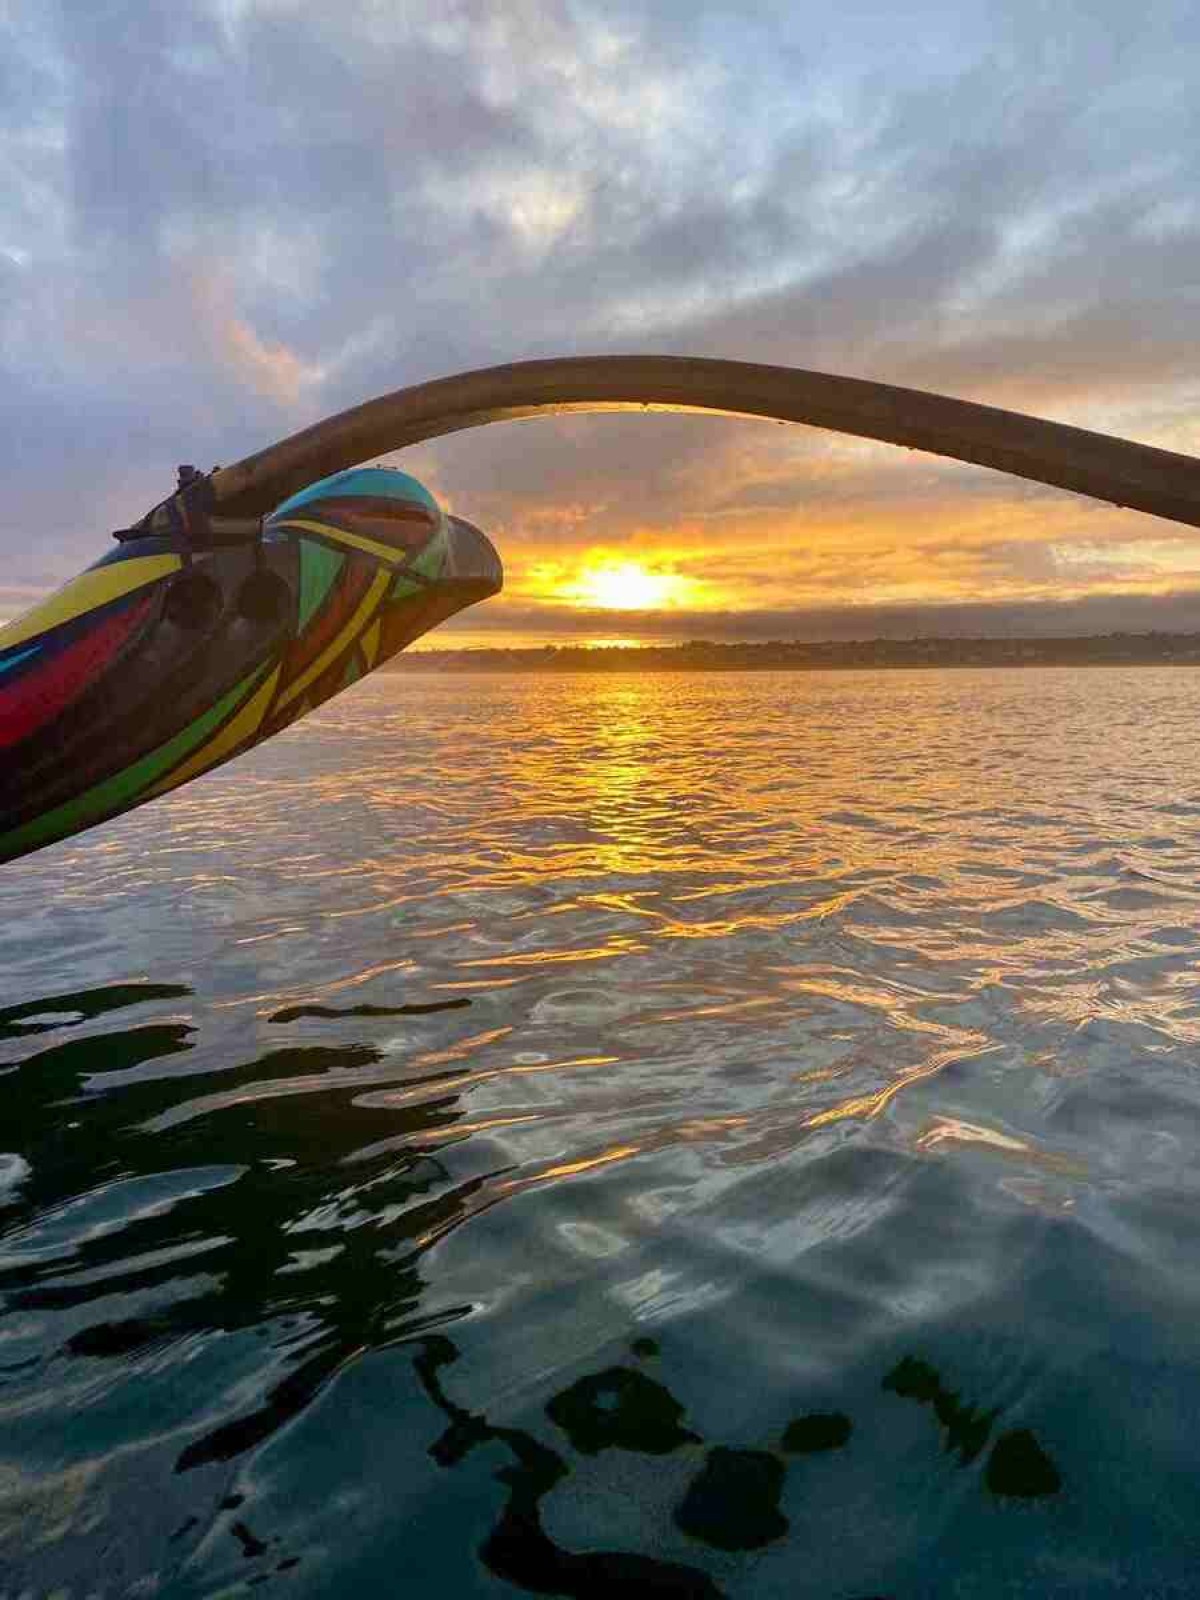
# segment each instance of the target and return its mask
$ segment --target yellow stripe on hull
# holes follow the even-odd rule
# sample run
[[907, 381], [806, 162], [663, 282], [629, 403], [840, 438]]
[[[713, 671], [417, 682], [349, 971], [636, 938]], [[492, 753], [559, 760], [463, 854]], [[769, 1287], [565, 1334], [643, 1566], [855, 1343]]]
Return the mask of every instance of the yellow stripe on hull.
[[374, 667], [381, 639], [382, 625], [382, 618], [377, 618], [364, 633], [361, 646], [368, 670]]
[[234, 753], [242, 743], [253, 737], [262, 723], [271, 704], [282, 668], [276, 667], [264, 683], [234, 717], [203, 747], [178, 768], [147, 792], [145, 798], [157, 796], [190, 780]]
[[392, 580], [391, 571], [382, 571], [375, 576], [366, 594], [351, 619], [315, 661], [291, 683], [280, 697], [277, 709], [283, 710], [321, 676], [328, 667], [364, 627], [372, 612], [382, 599]]
[[0, 630], [0, 650], [5, 650], [146, 586], [178, 570], [182, 564], [179, 556], [171, 554], [132, 558], [85, 571], [32, 609]]
[[349, 547], [385, 561], [394, 568], [402, 564], [408, 559], [409, 552], [327, 524], [309, 520], [291, 517], [271, 525], [271, 529], [294, 529], [316, 534], [332, 543]]

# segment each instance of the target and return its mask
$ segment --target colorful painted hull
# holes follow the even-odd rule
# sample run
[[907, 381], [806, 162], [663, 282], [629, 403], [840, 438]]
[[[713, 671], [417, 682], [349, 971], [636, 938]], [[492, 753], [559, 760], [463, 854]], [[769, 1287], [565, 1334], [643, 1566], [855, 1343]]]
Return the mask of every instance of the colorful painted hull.
[[444, 513], [425, 488], [406, 474], [378, 467], [338, 473], [293, 495], [264, 520], [263, 536], [190, 552], [168, 534], [129, 538], [42, 604], [0, 630], [0, 861], [11, 860], [133, 808], [219, 765], [269, 737], [378, 666], [448, 616], [500, 590], [503, 570], [494, 549], [478, 528]]

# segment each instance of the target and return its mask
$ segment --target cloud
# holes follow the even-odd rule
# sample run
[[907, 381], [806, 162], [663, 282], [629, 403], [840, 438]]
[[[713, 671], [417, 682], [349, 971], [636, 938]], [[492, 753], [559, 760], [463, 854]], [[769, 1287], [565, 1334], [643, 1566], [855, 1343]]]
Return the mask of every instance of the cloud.
[[786, 639], [816, 641], [930, 637], [1061, 637], [1118, 632], [1200, 632], [1200, 585], [1166, 594], [1143, 594], [1121, 590], [1065, 600], [1033, 599], [1015, 604], [990, 602], [890, 605], [873, 604], [746, 609], [697, 615], [668, 610], [643, 613], [606, 610], [562, 611], [549, 623], [543, 610], [535, 607], [503, 609], [490, 602], [447, 623], [425, 642], [429, 648], [501, 647], [542, 637], [556, 643], [584, 642], [592, 638], [622, 638], [641, 643], [697, 640], [757, 642]]
[[[863, 0], [823, 13], [762, 3], [520, 0], [501, 8], [470, 0], [388, 7], [361, 0], [179, 0], [167, 9], [148, 0], [16, 0], [0, 15], [0, 554], [10, 573], [66, 573], [170, 487], [178, 460], [228, 461], [369, 395], [455, 370], [533, 356], [636, 348], [784, 362], [941, 390], [1189, 450], [1195, 446], [1200, 165], [1199, 22], [1182, 0], [1133, 11], [1111, 0], [1057, 6], [1052, 27], [1035, 1], [922, 0], [901, 9]], [[460, 511], [493, 530], [511, 566], [599, 547], [656, 550], [728, 576], [729, 593], [786, 616], [791, 594], [955, 594], [1070, 594], [1088, 586], [1189, 583], [1191, 566], [1161, 553], [1170, 528], [986, 473], [802, 430], [698, 419], [625, 418], [532, 423], [463, 435], [405, 455]]]
[[192, 297], [197, 320], [214, 360], [223, 363], [237, 382], [285, 406], [297, 406], [307, 391], [321, 382], [321, 368], [307, 363], [283, 343], [267, 343], [246, 320], [233, 309], [234, 298], [228, 273], [212, 267], [197, 270], [192, 279]]

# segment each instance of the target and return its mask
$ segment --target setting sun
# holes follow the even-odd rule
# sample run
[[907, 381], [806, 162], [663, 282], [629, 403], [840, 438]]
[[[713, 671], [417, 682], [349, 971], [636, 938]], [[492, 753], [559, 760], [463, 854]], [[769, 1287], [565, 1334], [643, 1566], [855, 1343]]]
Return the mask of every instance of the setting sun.
[[579, 605], [604, 609], [637, 611], [658, 609], [678, 605], [691, 597], [696, 585], [694, 580], [670, 572], [654, 571], [635, 561], [619, 561], [585, 566], [574, 581], [561, 585], [560, 593]]

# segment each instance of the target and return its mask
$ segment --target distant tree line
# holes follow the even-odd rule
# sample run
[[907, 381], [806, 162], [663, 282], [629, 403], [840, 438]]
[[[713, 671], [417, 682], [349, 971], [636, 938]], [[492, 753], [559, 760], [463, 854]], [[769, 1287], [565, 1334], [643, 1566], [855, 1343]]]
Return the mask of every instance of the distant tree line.
[[916, 638], [810, 642], [779, 640], [756, 643], [693, 640], [678, 644], [637, 647], [548, 646], [517, 649], [445, 649], [398, 656], [393, 664], [394, 669], [463, 672], [487, 670], [603, 672], [648, 671], [842, 670], [860, 668], [989, 667], [1200, 664], [1200, 633], [1153, 632], [1141, 634], [1119, 632], [1102, 635], [1036, 638]]

